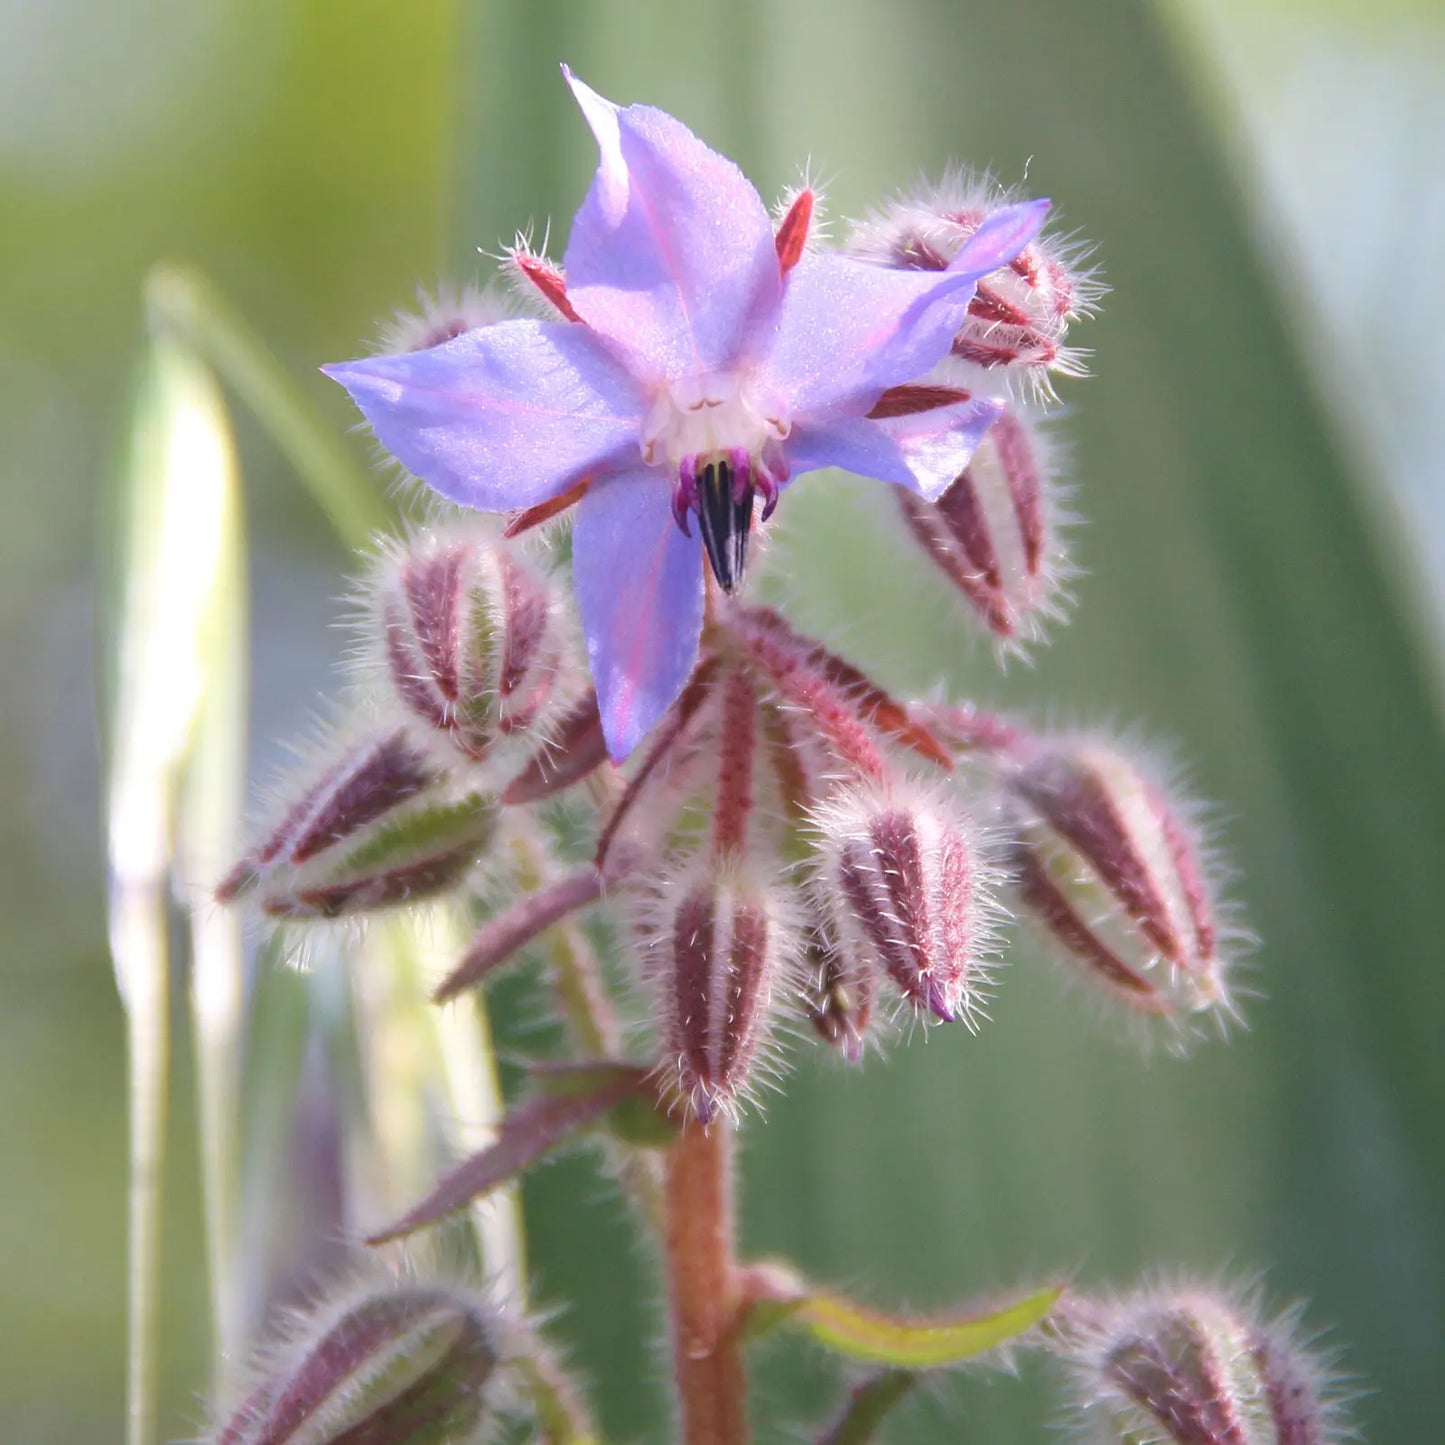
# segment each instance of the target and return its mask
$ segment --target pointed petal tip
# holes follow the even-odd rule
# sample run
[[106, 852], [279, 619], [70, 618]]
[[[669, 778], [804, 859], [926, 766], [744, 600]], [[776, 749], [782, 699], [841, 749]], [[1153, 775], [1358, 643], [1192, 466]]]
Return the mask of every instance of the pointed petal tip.
[[564, 79], [588, 122], [596, 130], [599, 114], [616, 114], [620, 108], [580, 79], [567, 63], [561, 61], [560, 68]]
[[366, 357], [350, 361], [324, 364], [317, 368], [321, 374], [340, 385], [356, 400], [364, 393], [374, 389], [377, 379], [366, 366]]
[[927, 1005], [931, 1012], [943, 1023], [954, 1023], [957, 1018], [957, 1010], [950, 996], [950, 992], [940, 981], [932, 980], [927, 987]]
[[1043, 198], [1002, 207], [990, 215], [959, 251], [947, 268], [950, 273], [977, 278], [1010, 262], [1035, 239], [1044, 225], [1052, 201]]

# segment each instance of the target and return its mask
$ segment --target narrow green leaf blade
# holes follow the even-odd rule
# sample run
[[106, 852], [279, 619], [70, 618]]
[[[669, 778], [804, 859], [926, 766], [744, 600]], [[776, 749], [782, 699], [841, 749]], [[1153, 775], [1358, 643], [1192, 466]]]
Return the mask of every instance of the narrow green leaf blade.
[[919, 1319], [867, 1309], [841, 1295], [828, 1292], [815, 1293], [796, 1314], [795, 1320], [806, 1325], [816, 1340], [844, 1355], [910, 1369], [924, 1369], [961, 1363], [1014, 1340], [1042, 1321], [1062, 1296], [1062, 1286], [1053, 1286], [996, 1307]]
[[818, 1342], [843, 1355], [901, 1369], [925, 1369], [956, 1365], [1014, 1340], [1045, 1319], [1063, 1296], [1065, 1286], [1057, 1284], [985, 1306], [974, 1306], [926, 1316], [910, 1316], [863, 1305], [837, 1292], [810, 1286], [785, 1265], [763, 1263], [747, 1270], [743, 1289], [748, 1298], [743, 1327], [747, 1337], [756, 1338], [790, 1322], [806, 1330]]
[[206, 633], [222, 602], [236, 486], [234, 457], [223, 403], [207, 372], [184, 346], [160, 339], [148, 349], [134, 411], [130, 447], [118, 485], [123, 522], [108, 759], [107, 818], [110, 941], [113, 965], [127, 1020], [129, 1055], [130, 1169], [127, 1441], [145, 1445], [154, 1433], [156, 1303], [159, 1285], [162, 1203], [160, 1182], [165, 1155], [169, 1048], [167, 876], [173, 860], [175, 816], [184, 768], [215, 658]]

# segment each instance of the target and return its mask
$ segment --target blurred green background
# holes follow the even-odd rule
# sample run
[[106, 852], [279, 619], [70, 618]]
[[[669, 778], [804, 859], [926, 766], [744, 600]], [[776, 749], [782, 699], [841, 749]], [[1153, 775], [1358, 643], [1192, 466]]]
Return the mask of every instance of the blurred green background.
[[[1337, 0], [997, 0], [442, 3], [438, 0], [0, 0], [0, 666], [0, 912], [6, 931], [0, 1035], [0, 1440], [113, 1441], [123, 1405], [124, 1033], [105, 950], [93, 644], [108, 476], [125, 428], [146, 269], [159, 258], [193, 260], [214, 277], [342, 430], [353, 418], [314, 366], [356, 352], [417, 284], [486, 275], [484, 256], [530, 221], [560, 242], [593, 164], [592, 146], [555, 71], [564, 57], [603, 93], [671, 109], [774, 194], [810, 159], [840, 217], [959, 157], [1055, 198], [1066, 220], [1094, 240], [1113, 294], [1085, 334], [1097, 376], [1065, 391], [1085, 568], [1075, 621], [1029, 669], [1000, 676], [936, 590], [878, 536], [875, 492], [836, 478], [814, 478], [784, 507], [777, 568], [796, 615], [898, 687], [949, 687], [1065, 719], [1137, 721], [1178, 744], [1202, 794], [1217, 801], [1246, 919], [1259, 934], [1247, 1031], [1190, 1059], [1143, 1060], [1021, 949], [978, 1039], [943, 1031], [853, 1075], [805, 1047], [788, 1090], [746, 1136], [746, 1241], [882, 1301], [928, 1306], [1065, 1267], [1093, 1286], [1176, 1267], [1265, 1278], [1274, 1301], [1300, 1297], [1371, 1393], [1358, 1410], [1379, 1445], [1438, 1435], [1438, 1382], [1445, 1377], [1445, 1063], [1440, 894], [1445, 865], [1441, 644], [1445, 602], [1445, 354], [1444, 22], [1438, 5]], [[541, 1174], [526, 1199], [537, 1285], [597, 1395], [611, 1439], [665, 1439], [649, 1267], [585, 1158]], [[345, 556], [272, 449], [237, 409], [253, 535], [255, 772], [263, 772], [330, 683]], [[163, 1362], [166, 1438], [195, 1433], [208, 1348], [185, 1050], [174, 1091]], [[1030, 1367], [1023, 1384], [965, 1377], [899, 1421], [896, 1439], [1041, 1440], [1060, 1407]], [[765, 1418], [796, 1421], [833, 1396], [816, 1358], [784, 1350], [762, 1366]]]

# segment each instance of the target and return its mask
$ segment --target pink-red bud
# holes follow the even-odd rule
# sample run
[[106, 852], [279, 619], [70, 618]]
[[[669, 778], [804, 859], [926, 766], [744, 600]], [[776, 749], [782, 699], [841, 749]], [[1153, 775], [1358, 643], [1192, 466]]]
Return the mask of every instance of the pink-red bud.
[[976, 830], [950, 796], [933, 796], [901, 786], [842, 788], [817, 815], [821, 862], [815, 880], [814, 903], [844, 953], [887, 973], [915, 1008], [928, 1010], [942, 1020], [974, 1022], [988, 975], [983, 961], [992, 950], [995, 872], [983, 857]]
[[720, 1111], [734, 1111], [746, 1091], [755, 1063], [769, 1036], [772, 1007], [781, 991], [794, 941], [778, 892], [729, 867], [710, 876], [694, 869], [660, 892], [649, 960], [661, 1003], [661, 1044], [665, 1057], [675, 1064], [679, 1101], [705, 1124]]
[[394, 355], [429, 349], [455, 339], [468, 331], [507, 319], [511, 312], [505, 301], [494, 293], [468, 286], [460, 288], [440, 287], [434, 296], [418, 288], [416, 311], [398, 310], [381, 329], [378, 353]]
[[1295, 1339], [1293, 1316], [1263, 1323], [1255, 1310], [1206, 1287], [1189, 1286], [1142, 1292], [1114, 1304], [1080, 1300], [1075, 1315], [1061, 1315], [1059, 1335], [1073, 1369], [1084, 1417], [1096, 1426], [1096, 1438], [1128, 1445], [1147, 1439], [1165, 1445], [1329, 1445], [1345, 1435], [1342, 1408], [1327, 1372]]
[[312, 775], [279, 810], [276, 819], [261, 832], [260, 840], [219, 885], [216, 896], [224, 903], [244, 898], [268, 916], [281, 919], [329, 919], [372, 911], [430, 897], [458, 886], [492, 840], [498, 811], [491, 797], [450, 779], [434, 765], [401, 728], [371, 736], [335, 739]]
[[469, 528], [424, 531], [381, 558], [375, 571], [366, 626], [379, 636], [384, 675], [396, 697], [426, 728], [470, 760], [484, 759], [500, 737], [545, 731], [574, 699], [569, 638], [561, 603], [551, 583], [512, 548]]
[[807, 951], [806, 963], [808, 974], [805, 997], [809, 1020], [818, 1036], [825, 1042], [839, 1049], [850, 1064], [861, 1062], [872, 1022], [877, 989], [878, 973], [869, 960], [861, 960], [845, 954], [831, 944], [815, 942]]
[[209, 1437], [212, 1445], [403, 1445], [446, 1445], [471, 1439], [484, 1418], [486, 1389], [503, 1358], [503, 1331], [493, 1308], [477, 1294], [441, 1286], [397, 1285], [357, 1294], [323, 1309], [295, 1329], [293, 1336], [262, 1368], [259, 1379], [226, 1422]]
[[1206, 856], [1187, 807], [1175, 799], [1147, 768], [1116, 746], [1084, 738], [1065, 737], [1021, 745], [1022, 758], [1004, 769], [1007, 809], [1016, 840], [1010, 851], [1010, 866], [1021, 903], [1086, 976], [1141, 1013], [1184, 1026], [1202, 1011], [1230, 1012], [1231, 1006], [1220, 949], [1220, 928]]

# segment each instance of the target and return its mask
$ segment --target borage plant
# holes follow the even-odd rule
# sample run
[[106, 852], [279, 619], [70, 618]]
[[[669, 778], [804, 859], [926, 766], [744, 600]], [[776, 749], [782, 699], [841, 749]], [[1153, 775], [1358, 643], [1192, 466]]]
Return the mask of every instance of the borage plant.
[[[391, 328], [384, 353], [332, 367], [389, 453], [443, 499], [430, 524], [382, 545], [361, 586], [359, 672], [342, 717], [219, 892], [297, 934], [445, 895], [466, 897], [485, 915], [436, 1002], [473, 990], [551, 929], [565, 940], [549, 954], [571, 1056], [536, 1060], [493, 1141], [372, 1238], [376, 1245], [437, 1224], [582, 1133], [600, 1140], [663, 1259], [680, 1435], [694, 1445], [747, 1438], [746, 1346], [770, 1330], [790, 1326], [869, 1366], [817, 1438], [861, 1442], [922, 1372], [1023, 1343], [1064, 1357], [1082, 1418], [1109, 1439], [1201, 1445], [1312, 1445], [1339, 1436], [1338, 1393], [1284, 1323], [1221, 1290], [1176, 1284], [1096, 1300], [1054, 1282], [931, 1317], [881, 1313], [808, 1281], [784, 1262], [740, 1259], [734, 1232], [734, 1139], [761, 1081], [777, 1084], [791, 1035], [810, 1034], [858, 1063], [884, 1038], [935, 1023], [979, 1027], [1005, 920], [1019, 913], [1098, 996], [1175, 1050], [1235, 1017], [1231, 929], [1197, 811], [1153, 758], [1102, 733], [1042, 731], [959, 702], [906, 702], [751, 595], [746, 565], [784, 491], [802, 473], [835, 466], [891, 484], [901, 546], [914, 546], [1004, 652], [1025, 648], [1061, 613], [1069, 570], [1049, 449], [1038, 427], [1055, 377], [1080, 371], [1066, 331], [1099, 297], [1077, 243], [1044, 232], [1048, 201], [1020, 201], [962, 174], [884, 207], [831, 248], [821, 243], [816, 191], [804, 184], [771, 215], [740, 171], [662, 111], [613, 105], [567, 75], [601, 157], [560, 265], [519, 241], [505, 260], [520, 300], [465, 295]], [[509, 1413], [552, 1441], [593, 1438], [579, 1394], [541, 1343], [543, 1331], [461, 1285], [435, 1281], [355, 1286], [300, 1325], [266, 1360], [212, 1438], [227, 1445], [467, 1440]], [[556, 564], [571, 544], [570, 595]]]

